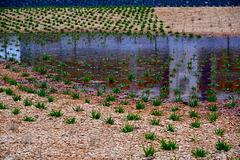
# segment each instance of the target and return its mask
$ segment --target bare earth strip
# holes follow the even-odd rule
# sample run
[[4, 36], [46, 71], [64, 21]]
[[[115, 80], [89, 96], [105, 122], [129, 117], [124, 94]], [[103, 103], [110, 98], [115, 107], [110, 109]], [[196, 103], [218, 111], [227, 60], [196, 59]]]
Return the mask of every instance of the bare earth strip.
[[189, 33], [200, 34], [223, 35], [240, 35], [240, 7], [181, 7], [159, 7], [155, 9], [155, 13], [159, 18], [159, 19], [163, 20], [165, 25], [169, 25], [172, 31], [182, 33], [182, 32]]
[[[124, 100], [120, 98], [127, 93], [120, 93], [110, 107], [102, 106], [100, 102], [106, 98], [106, 96], [96, 96], [97, 92], [95, 91], [82, 92], [80, 100], [74, 100], [68, 95], [64, 95], [57, 92], [54, 94], [55, 98], [54, 102], [48, 103], [46, 97], [40, 97], [36, 94], [30, 94], [20, 90], [15, 86], [10, 86], [0, 77], [0, 88], [12, 88], [15, 93], [22, 96], [22, 101], [13, 101], [12, 97], [3, 92], [0, 93], [0, 102], [2, 102], [12, 109], [16, 107], [22, 108], [19, 115], [13, 115], [10, 109], [0, 109], [0, 159], [10, 158], [15, 159], [89, 159], [136, 159], [136, 160], [145, 158], [142, 146], [150, 146], [151, 141], [144, 138], [144, 133], [155, 132], [157, 138], [167, 140], [174, 139], [180, 148], [174, 151], [169, 151], [161, 149], [159, 141], [154, 140], [153, 145], [157, 151], [154, 155], [155, 159], [161, 160], [166, 160], [177, 157], [181, 159], [195, 159], [190, 150], [203, 147], [204, 150], [210, 152], [206, 159], [226, 159], [227, 156], [235, 159], [240, 157], [240, 153], [239, 112], [239, 106], [235, 108], [229, 108], [224, 105], [231, 101], [221, 101], [215, 102], [219, 107], [219, 111], [220, 116], [215, 122], [211, 123], [207, 118], [207, 107], [215, 103], [202, 102], [196, 107], [192, 108], [182, 103], [165, 102], [157, 108], [164, 111], [161, 117], [150, 115], [152, 109], [155, 109], [151, 102], [146, 102], [146, 109], [136, 110], [136, 103], [140, 98], [135, 98], [127, 99], [130, 103], [124, 107], [126, 113], [114, 113], [114, 107], [118, 107], [120, 102]], [[21, 72], [19, 73], [14, 72], [9, 69], [5, 69], [6, 62], [1, 62], [0, 69], [1, 74], [15, 79], [20, 83], [25, 84], [28, 77], [21, 77], [22, 72], [28, 72], [30, 76], [40, 80], [47, 81], [47, 84], [55, 87], [64, 86], [64, 82], [52, 82], [46, 79], [44, 75], [39, 75], [28, 68], [21, 67], [15, 64], [10, 64]], [[43, 102], [48, 106], [48, 110], [39, 109], [34, 106], [24, 106], [23, 102], [25, 98], [33, 99], [34, 104], [38, 101]], [[201, 118], [198, 119], [201, 123], [200, 128], [193, 128], [190, 124], [195, 120], [189, 117], [189, 110], [196, 110]], [[219, 151], [215, 148], [218, 140], [223, 140], [233, 146], [229, 152]], [[183, 114], [183, 121], [172, 121], [169, 118], [172, 113], [170, 109], [179, 105], [179, 110], [178, 114]], [[138, 114], [142, 116], [142, 120], [128, 121], [125, 120], [128, 112]], [[64, 117], [52, 117], [48, 115], [52, 109], [62, 109]], [[127, 123], [134, 125], [134, 132], [125, 133], [121, 132], [121, 128]], [[101, 119], [94, 119], [90, 117], [92, 109], [101, 111]], [[107, 124], [101, 120], [111, 115], [115, 121], [114, 125]], [[26, 122], [22, 120], [25, 115], [33, 117], [36, 116], [37, 122]], [[222, 137], [213, 133], [216, 128], [225, 128], [225, 133]], [[76, 117], [76, 124], [66, 124], [63, 119], [68, 118]], [[176, 128], [177, 132], [166, 132], [166, 125], [171, 124]], [[154, 118], [161, 120], [159, 125], [150, 125], [149, 121]], [[82, 106], [85, 111], [77, 112], [73, 111], [72, 107]], [[89, 104], [83, 103], [85, 98], [89, 98], [92, 102]], [[196, 141], [189, 140], [195, 137]]]

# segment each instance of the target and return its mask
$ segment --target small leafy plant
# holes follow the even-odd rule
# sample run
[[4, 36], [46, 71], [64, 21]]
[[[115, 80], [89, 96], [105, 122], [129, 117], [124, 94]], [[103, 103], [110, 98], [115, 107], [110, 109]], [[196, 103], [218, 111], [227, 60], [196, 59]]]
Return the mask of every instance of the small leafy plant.
[[55, 97], [53, 96], [48, 96], [48, 102], [53, 102]]
[[168, 124], [166, 127], [167, 131], [174, 132], [176, 132], [175, 127], [172, 126], [174, 125]]
[[63, 120], [68, 124], [72, 124], [76, 123], [76, 118], [74, 117], [72, 118], [67, 118]]
[[195, 128], [199, 128], [201, 123], [201, 121], [200, 123], [198, 118], [196, 121], [195, 119], [195, 121], [191, 123], [191, 126]]
[[90, 101], [87, 97], [85, 100], [85, 103], [90, 103]]
[[38, 102], [34, 105], [36, 108], [43, 109], [47, 109], [47, 108], [44, 103], [40, 104], [42, 103]]
[[208, 113], [208, 118], [207, 116], [208, 120], [210, 120], [212, 122], [217, 120], [219, 116], [219, 114], [217, 114], [216, 112], [212, 114]]
[[20, 101], [21, 99], [21, 95], [13, 95], [12, 97], [14, 101]]
[[107, 101], [114, 101], [116, 99], [116, 95], [112, 96], [111, 95], [107, 95], [106, 100]]
[[6, 104], [5, 106], [3, 103], [3, 102], [0, 102], [0, 109], [8, 109]]
[[165, 150], [174, 150], [179, 148], [178, 144], [174, 141], [173, 140], [169, 140], [167, 144], [166, 141], [163, 139], [160, 140], [158, 139], [159, 140], [161, 144], [161, 148]]
[[179, 110], [179, 107], [177, 106], [175, 107], [170, 110], [174, 112]]
[[125, 133], [130, 132], [134, 131], [133, 130], [133, 125], [125, 124], [125, 126], [120, 130]]
[[156, 118], [152, 119], [151, 119], [149, 123], [152, 125], [159, 125], [160, 121], [160, 119], [157, 120]]
[[145, 139], [154, 140], [156, 138], [155, 133], [145, 133]]
[[217, 106], [219, 105], [213, 104], [215, 105], [211, 105], [208, 109], [210, 111], [217, 111], [219, 107]]
[[128, 113], [127, 118], [126, 116], [127, 120], [141, 120], [141, 115], [140, 117], [138, 113], [136, 114], [134, 114]]
[[30, 101], [27, 97], [24, 101], [24, 106], [31, 106], [32, 104], [32, 98]]
[[113, 125], [115, 120], [111, 118], [113, 117], [110, 117], [112, 116], [108, 117], [103, 121], [109, 124]]
[[125, 113], [125, 109], [124, 108], [120, 106], [121, 107], [116, 108], [115, 111], [117, 113]]
[[139, 101], [138, 102], [136, 105], [136, 109], [144, 109], [146, 107], [144, 103]]
[[73, 92], [71, 95], [72, 98], [75, 99], [79, 99], [80, 97], [78, 93], [77, 92]]
[[162, 103], [162, 101], [158, 99], [154, 100], [153, 101], [153, 105], [156, 106], [160, 106]]
[[215, 134], [218, 135], [222, 136], [224, 134], [225, 130], [226, 129], [221, 129], [220, 127], [219, 129], [215, 129]]
[[33, 122], [37, 120], [31, 117], [25, 116], [23, 119], [23, 121], [26, 121]]
[[163, 112], [163, 110], [161, 111], [158, 110], [158, 108], [154, 109], [156, 110], [151, 110], [151, 115], [160, 116], [162, 116]]
[[153, 146], [151, 142], [151, 146], [149, 148], [145, 148], [143, 144], [142, 143], [142, 147], [146, 157], [153, 156], [155, 152], [154, 146]]
[[14, 93], [12, 89], [11, 88], [7, 88], [6, 90], [5, 88], [5, 93], [8, 95], [13, 95]]
[[19, 114], [21, 109], [16, 107], [13, 109], [12, 108], [12, 113], [15, 115]]
[[206, 157], [206, 155], [210, 152], [205, 151], [203, 148], [202, 146], [202, 148], [194, 150], [191, 151], [191, 152], [196, 158], [199, 157]]
[[170, 119], [174, 121], [182, 121], [184, 119], [180, 118], [184, 115], [177, 115], [175, 112], [171, 114], [169, 118]]
[[61, 109], [57, 110], [52, 109], [52, 112], [51, 112], [47, 115], [52, 116], [59, 117], [63, 116], [63, 112], [62, 114]]
[[222, 150], [226, 151], [226, 152], [230, 150], [232, 147], [232, 146], [227, 144], [226, 142], [218, 140], [218, 142], [216, 144], [216, 149], [221, 151]]
[[196, 107], [198, 104], [198, 99], [193, 99], [195, 100], [192, 100], [189, 102], [189, 106], [192, 107]]
[[199, 113], [194, 110], [193, 110], [189, 111], [189, 113], [191, 118], [198, 117], [199, 117], [198, 114]]
[[93, 110], [92, 109], [91, 116], [90, 117], [95, 119], [99, 119], [101, 117], [101, 113], [99, 111], [97, 112]]
[[130, 102], [126, 100], [125, 101], [121, 101], [121, 102], [122, 105], [126, 105]]
[[77, 112], [84, 111], [84, 108], [80, 106], [76, 106], [78, 107], [73, 108], [75, 107], [72, 107], [73, 110]]

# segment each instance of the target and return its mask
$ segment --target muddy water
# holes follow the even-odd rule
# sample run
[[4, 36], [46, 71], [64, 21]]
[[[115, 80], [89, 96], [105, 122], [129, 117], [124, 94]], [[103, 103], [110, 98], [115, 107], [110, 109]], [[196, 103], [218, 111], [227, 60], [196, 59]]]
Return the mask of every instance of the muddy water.
[[[187, 100], [192, 93], [200, 95], [198, 96], [204, 99], [207, 95], [207, 91], [210, 87], [216, 91], [218, 99], [224, 99], [233, 94], [240, 89], [240, 36], [230, 37], [203, 37], [199, 39], [170, 36], [166, 37], [129, 36], [123, 35], [84, 34], [70, 34], [26, 35], [19, 36], [15, 35], [2, 35], [0, 43], [1, 47], [0, 54], [3, 57], [9, 57], [13, 56], [19, 61], [26, 62], [26, 57], [33, 60], [27, 64], [38, 66], [34, 61], [44, 62], [44, 66], [48, 66], [49, 72], [61, 76], [63, 75], [56, 71], [60, 69], [69, 73], [64, 77], [76, 82], [79, 87], [90, 90], [106, 88], [108, 90], [118, 87], [125, 91], [142, 95], [147, 89], [151, 90], [149, 97], [158, 96], [164, 86], [168, 88], [167, 93], [170, 97], [170, 99], [174, 99], [176, 95], [174, 90], [178, 89], [182, 91], [181, 97]], [[44, 60], [41, 58], [43, 54], [48, 54], [52, 61]], [[83, 82], [86, 76], [91, 78], [91, 82]], [[134, 75], [135, 79], [127, 79], [130, 74]], [[109, 77], [113, 78], [115, 82], [109, 83]], [[196, 87], [197, 91], [193, 92], [192, 87]], [[56, 62], [62, 62], [63, 66]]]

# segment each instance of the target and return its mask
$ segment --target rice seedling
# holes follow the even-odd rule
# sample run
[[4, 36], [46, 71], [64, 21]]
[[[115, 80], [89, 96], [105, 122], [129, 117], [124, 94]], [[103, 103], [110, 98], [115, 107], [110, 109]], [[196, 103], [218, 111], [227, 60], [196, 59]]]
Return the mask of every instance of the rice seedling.
[[46, 111], [47, 108], [44, 103], [41, 104], [40, 102], [36, 102], [36, 104], [34, 106], [39, 109], [45, 109]]
[[142, 147], [146, 157], [153, 156], [156, 151], [155, 150], [153, 145], [152, 144], [151, 142], [151, 146], [149, 148], [145, 148], [143, 144], [142, 143]]
[[14, 93], [12, 89], [11, 88], [7, 88], [6, 90], [5, 88], [5, 93], [8, 95], [13, 95]]
[[207, 153], [208, 154], [210, 153], [206, 151], [203, 149], [203, 146], [202, 148], [194, 150], [191, 151], [191, 152], [196, 158], [199, 157], [206, 157]]
[[175, 107], [170, 110], [174, 112], [179, 110], [179, 107], [177, 106]]
[[161, 111], [158, 110], [158, 108], [154, 109], [156, 110], [151, 110], [151, 115], [160, 116], [162, 116], [163, 112], [163, 110]]
[[15, 115], [19, 114], [21, 109], [16, 107], [15, 108], [11, 110], [14, 115]]
[[72, 124], [76, 123], [76, 118], [74, 117], [72, 118], [64, 118], [64, 122], [68, 124]]
[[137, 95], [133, 93], [130, 93], [129, 96], [129, 98], [133, 98], [137, 97]]
[[157, 139], [159, 142], [160, 140], [161, 146], [161, 148], [165, 150], [175, 150], [179, 148], [178, 144], [174, 141], [173, 140], [169, 140], [167, 144], [166, 141], [163, 139], [159, 140], [161, 139]]
[[130, 132], [134, 131], [133, 130], [133, 125], [125, 124], [125, 126], [120, 130], [125, 133]]
[[5, 106], [3, 103], [3, 102], [0, 102], [0, 109], [8, 109], [6, 104]]
[[160, 121], [160, 119], [157, 120], [155, 117], [154, 119], [150, 119], [149, 123], [152, 125], [159, 125]]
[[219, 129], [215, 129], [215, 134], [218, 135], [223, 136], [223, 135], [225, 131], [225, 129], [217, 128]]
[[47, 93], [44, 89], [41, 89], [38, 93], [39, 96], [42, 97], [46, 97]]
[[4, 92], [5, 90], [6, 89], [0, 88], [0, 93]]
[[167, 131], [174, 132], [176, 132], [175, 127], [174, 127], [170, 124], [169, 123], [166, 127]]
[[107, 95], [106, 100], [107, 101], [115, 101], [116, 97], [116, 95], [112, 96], [111, 95]]
[[85, 100], [85, 103], [90, 103], [90, 101], [87, 97]]
[[170, 119], [174, 121], [181, 121], [184, 120], [180, 117], [184, 116], [179, 114], [178, 116], [175, 112], [171, 114], [169, 118]]
[[117, 93], [117, 94], [122, 92], [122, 90], [118, 87], [114, 88], [112, 91], [113, 93]]
[[48, 114], [49, 116], [62, 117], [63, 116], [63, 112], [62, 114], [61, 109], [57, 110], [52, 109], [52, 110], [53, 111]]
[[26, 115], [22, 120], [24, 121], [33, 122], [37, 120], [33, 118]]
[[128, 113], [127, 117], [125, 118], [128, 120], [141, 120], [141, 116], [137, 113], [137, 114]]
[[84, 111], [84, 108], [80, 106], [74, 107], [76, 108], [72, 107], [72, 109], [76, 112]]
[[22, 77], [29, 77], [29, 73], [23, 72], [21, 76]]
[[40, 85], [40, 88], [45, 89], [43, 88], [47, 88], [47, 83], [46, 82], [42, 82]]
[[142, 102], [138, 101], [138, 103], [136, 105], [136, 109], [142, 109], [146, 108], [145, 104]]
[[73, 92], [71, 95], [72, 98], [75, 99], [79, 99], [80, 97], [80, 96], [77, 92]]
[[215, 105], [211, 105], [208, 109], [210, 111], [217, 111], [219, 107], [218, 106], [217, 104], [213, 104]]
[[17, 85], [19, 83], [15, 80], [11, 79], [7, 82], [11, 85]]
[[192, 99], [189, 103], [189, 106], [192, 107], [196, 107], [198, 105], [198, 101], [199, 100], [195, 99], [193, 101]]
[[125, 109], [123, 107], [119, 106], [119, 107], [115, 109], [115, 112], [118, 113], [125, 113]]
[[99, 111], [97, 112], [93, 110], [92, 109], [91, 116], [90, 117], [95, 119], [99, 119], [101, 117], [101, 113]]
[[113, 125], [115, 121], [116, 120], [112, 119], [111, 115], [109, 118], [108, 116], [105, 120], [104, 118], [104, 122], [109, 124]]
[[30, 100], [27, 98], [26, 98], [23, 103], [25, 107], [26, 106], [31, 106], [33, 104], [32, 100], [34, 99], [30, 99]]
[[147, 96], [143, 96], [145, 97], [142, 97], [142, 101], [144, 102], [148, 102], [149, 100]]
[[200, 128], [201, 121], [200, 123], [198, 118], [196, 121], [195, 119], [195, 121], [191, 123], [191, 126], [195, 128]]
[[199, 115], [198, 117], [198, 112], [194, 111], [196, 110], [193, 110], [189, 111], [189, 113], [191, 118], [197, 117], [198, 119]]
[[48, 95], [48, 102], [53, 102], [55, 98], [55, 97], [50, 95], [49, 97]]
[[211, 124], [212, 122], [217, 120], [219, 116], [219, 114], [217, 114], [216, 112], [212, 114], [208, 113], [208, 115], [207, 119], [210, 120]]
[[12, 97], [14, 101], [20, 101], [21, 99], [21, 95], [13, 95]]
[[233, 108], [237, 107], [236, 103], [237, 105], [237, 100], [234, 100], [230, 103], [225, 104], [226, 106], [232, 108], [233, 106]]
[[221, 151], [222, 150], [226, 151], [226, 152], [230, 150], [233, 146], [228, 144], [225, 142], [223, 141], [225, 140], [220, 141], [219, 139], [218, 142], [216, 144], [216, 149]]
[[153, 140], [157, 138], [156, 137], [155, 133], [145, 133], [145, 139]]
[[126, 105], [130, 102], [126, 100], [125, 101], [121, 101], [120, 104], [125, 105]]
[[162, 103], [162, 101], [158, 99], [154, 100], [153, 101], [153, 105], [156, 106], [160, 106]]

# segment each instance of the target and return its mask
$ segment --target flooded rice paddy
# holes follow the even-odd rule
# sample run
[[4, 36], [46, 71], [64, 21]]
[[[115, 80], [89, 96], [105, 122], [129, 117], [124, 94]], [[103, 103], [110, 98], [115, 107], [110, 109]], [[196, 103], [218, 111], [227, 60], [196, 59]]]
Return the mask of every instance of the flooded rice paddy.
[[188, 99], [197, 96], [201, 99], [207, 99], [208, 96], [214, 94], [219, 99], [224, 99], [239, 92], [240, 86], [240, 36], [224, 37], [205, 36], [200, 38], [195, 38], [176, 36], [151, 36], [141, 35], [129, 36], [122, 34], [115, 34], [71, 33], [59, 33], [57, 34], [23, 34], [19, 35], [13, 34], [7, 34], [1, 35], [0, 44], [0, 54], [2, 58], [8, 58], [13, 57], [17, 60], [38, 69], [41, 68], [45, 70], [51, 75], [53, 80], [59, 79], [71, 82], [81, 90], [105, 90], [109, 91], [118, 88], [117, 90], [140, 95], [146, 95], [151, 98], [158, 97], [173, 100], [179, 97], [183, 99]]

